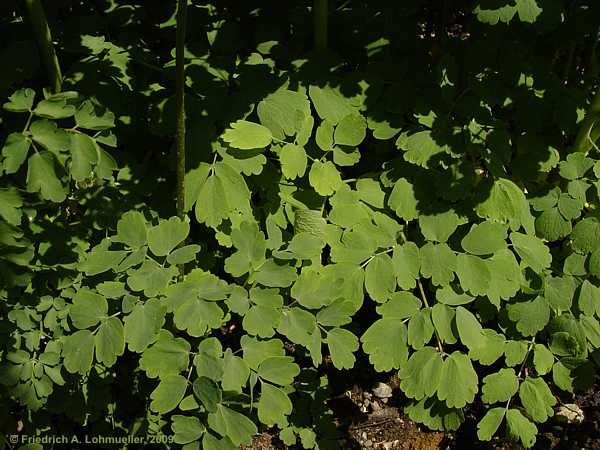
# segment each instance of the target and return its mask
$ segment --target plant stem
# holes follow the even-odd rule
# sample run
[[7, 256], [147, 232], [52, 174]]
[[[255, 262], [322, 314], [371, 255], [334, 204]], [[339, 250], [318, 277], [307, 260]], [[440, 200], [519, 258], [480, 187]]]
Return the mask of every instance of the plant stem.
[[[427, 308], [429, 308], [429, 304], [420, 280], [417, 280], [418, 288], [423, 302]], [[444, 353], [442, 342], [437, 330], [434, 326], [434, 333], [436, 338], [437, 344], [438, 349], [440, 353]]]
[[176, 57], [176, 151], [177, 199], [176, 204], [177, 212], [177, 216], [183, 220], [184, 216], [185, 200], [185, 132], [185, 63], [184, 59], [187, 13], [187, 0], [178, 0], [177, 13]]
[[313, 9], [315, 48], [320, 51], [327, 49], [328, 45], [328, 0], [314, 0]]
[[599, 87], [587, 111], [584, 119], [581, 123], [575, 142], [571, 151], [578, 152], [583, 152], [587, 153], [594, 145], [595, 140], [599, 137], [600, 127], [598, 124], [600, 121], [600, 87]]
[[56, 93], [61, 91], [62, 87], [62, 75], [58, 59], [55, 50], [50, 30], [41, 0], [25, 0], [25, 3], [36, 41], [38, 45], [43, 62], [46, 68], [48, 79], [52, 92]]

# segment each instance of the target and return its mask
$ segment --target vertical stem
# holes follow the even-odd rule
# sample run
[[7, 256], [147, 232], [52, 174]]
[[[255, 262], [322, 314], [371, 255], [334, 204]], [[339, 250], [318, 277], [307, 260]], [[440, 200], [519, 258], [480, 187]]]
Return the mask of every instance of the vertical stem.
[[328, 0], [314, 0], [313, 8], [314, 26], [314, 32], [315, 46], [317, 50], [325, 50], [328, 46]]
[[594, 145], [594, 141], [598, 138], [596, 130], [598, 129], [597, 125], [600, 121], [600, 87], [599, 87], [587, 111], [584, 119], [581, 123], [572, 151], [581, 152], [588, 152]]
[[48, 79], [52, 92], [56, 93], [61, 91], [62, 85], [62, 75], [57, 56], [55, 50], [50, 30], [41, 0], [25, 0], [25, 3], [36, 41], [38, 45], [43, 62], [46, 68]]
[[184, 182], [185, 178], [185, 103], [184, 95], [185, 87], [185, 72], [184, 57], [186, 30], [187, 12], [187, 0], [178, 0], [177, 9], [176, 61], [176, 173], [177, 177], [176, 184], [176, 199], [177, 216], [182, 219], [184, 218], [185, 186]]

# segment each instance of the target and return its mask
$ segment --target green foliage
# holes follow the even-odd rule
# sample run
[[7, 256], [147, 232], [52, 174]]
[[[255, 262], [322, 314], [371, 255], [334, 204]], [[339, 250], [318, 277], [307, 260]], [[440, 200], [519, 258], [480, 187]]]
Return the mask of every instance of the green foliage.
[[[195, 7], [185, 52], [187, 137], [186, 218], [174, 217], [172, 162], [169, 149], [173, 132], [171, 29], [174, 2], [159, 6], [112, 2], [72, 7], [74, 22], [64, 21], [62, 6], [56, 11], [62, 49], [69, 52], [65, 92], [54, 94], [17, 85], [9, 75], [0, 75], [0, 94], [6, 98], [1, 116], [0, 261], [1, 334], [0, 373], [2, 410], [18, 412], [28, 428], [42, 433], [49, 413], [66, 431], [111, 429], [123, 435], [166, 435], [185, 449], [233, 449], [249, 444], [255, 434], [269, 427], [288, 445], [325, 450], [337, 441], [326, 401], [339, 386], [327, 386], [329, 372], [397, 372], [408, 417], [434, 430], [458, 430], [471, 403], [483, 405], [476, 433], [484, 442], [501, 433], [531, 448], [541, 425], [553, 417], [558, 389], [572, 393], [593, 383], [600, 344], [600, 170], [596, 107], [586, 99], [593, 90], [593, 65], [582, 67], [596, 45], [570, 59], [568, 45], [577, 34], [577, 53], [597, 36], [598, 5], [585, 0], [567, 8], [533, 0], [477, 1], [444, 15], [428, 2], [349, 2], [330, 12], [342, 29], [352, 24], [353, 33], [340, 33], [329, 55], [306, 54], [308, 5], [271, 10], [263, 5], [239, 5], [226, 12], [215, 2]], [[0, 28], [0, 52], [26, 80], [41, 79], [26, 59], [25, 42]], [[82, 36], [78, 19], [89, 14], [105, 25]], [[587, 152], [567, 153], [583, 128]], [[16, 422], [1, 415], [5, 434], [16, 428]], [[422, 27], [437, 33], [400, 33]], [[16, 11], [10, 29], [22, 25]]]

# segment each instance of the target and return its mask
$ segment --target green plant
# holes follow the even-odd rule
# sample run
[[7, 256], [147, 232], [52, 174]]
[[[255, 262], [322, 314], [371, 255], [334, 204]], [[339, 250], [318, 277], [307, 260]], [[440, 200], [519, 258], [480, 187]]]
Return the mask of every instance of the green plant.
[[[85, 87], [89, 77], [106, 74], [94, 88], [103, 102], [120, 110], [114, 114], [71, 91], [47, 96], [36, 104], [32, 89], [18, 89], [4, 106], [6, 132], [0, 168], [9, 188], [0, 189], [0, 251], [3, 346], [1, 376], [4, 409], [23, 406], [16, 416], [34, 434], [81, 429], [124, 436], [153, 436], [161, 447], [237, 449], [261, 429], [271, 429], [288, 445], [322, 449], [335, 447], [339, 435], [326, 401], [331, 394], [325, 366], [350, 372], [363, 352], [372, 371], [398, 375], [408, 417], [432, 429], [456, 431], [465, 420], [465, 409], [477, 406], [479, 440], [502, 434], [533, 447], [539, 427], [551, 418], [559, 398], [595, 383], [600, 342], [599, 156], [594, 130], [598, 95], [587, 101], [595, 86], [583, 83], [585, 67], [576, 66], [559, 36], [582, 12], [598, 11], [585, 2], [549, 19], [535, 0], [461, 5], [470, 22], [447, 24], [452, 11], [441, 14], [429, 2], [368, 6], [344, 3], [333, 5], [331, 19], [349, 26], [366, 16], [378, 34], [357, 30], [328, 45], [356, 49], [330, 64], [308, 60], [303, 53], [277, 56], [279, 42], [261, 35], [271, 22], [270, 9], [188, 5], [191, 17], [205, 17], [200, 38], [190, 26], [190, 44], [184, 49], [186, 1], [151, 30], [178, 31], [175, 54], [161, 54], [163, 67], [139, 58], [152, 52], [101, 36], [77, 35], [86, 52], [65, 80], [73, 88]], [[418, 30], [412, 42], [428, 59], [412, 58], [400, 74], [396, 61], [405, 43], [394, 34], [399, 24]], [[295, 49], [316, 39], [319, 50], [327, 46], [326, 36], [282, 31], [279, 39]], [[535, 53], [538, 42], [556, 44], [556, 59], [574, 73], [565, 86], [559, 62], [548, 74], [548, 56]], [[161, 184], [169, 165], [165, 150], [175, 134], [176, 176]], [[255, 49], [231, 44], [244, 26], [256, 32]], [[134, 99], [152, 117], [140, 119], [116, 99]], [[509, 38], [523, 45], [530, 60], [519, 59], [504, 43]], [[103, 147], [115, 147], [114, 126], [125, 151], [116, 150], [121, 169]], [[298, 14], [326, 18], [328, 10], [302, 8]], [[596, 47], [596, 23], [585, 34]], [[147, 10], [130, 5], [131, 18]], [[175, 109], [170, 87], [175, 66]], [[6, 417], [6, 433], [17, 427]]]

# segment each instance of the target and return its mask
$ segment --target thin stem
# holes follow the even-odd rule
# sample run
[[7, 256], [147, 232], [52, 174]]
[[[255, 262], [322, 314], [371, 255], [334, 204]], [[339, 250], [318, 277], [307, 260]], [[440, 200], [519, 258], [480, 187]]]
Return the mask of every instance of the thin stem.
[[[176, 75], [175, 79], [176, 83], [175, 89], [176, 123], [176, 203], [177, 215], [181, 220], [185, 220], [185, 170], [186, 166], [185, 151], [185, 137], [186, 133], [185, 124], [185, 47], [187, 13], [187, 0], [178, 0], [177, 7], [176, 53]], [[180, 279], [182, 279], [184, 274], [184, 265], [180, 264], [178, 267], [180, 274]], [[183, 241], [180, 245], [184, 245]]]
[[328, 45], [328, 0], [314, 0], [313, 8], [314, 30], [315, 48], [320, 51], [327, 49]]
[[360, 266], [362, 268], [366, 267], [375, 257], [381, 255], [389, 253], [393, 251], [396, 247], [396, 245], [394, 245], [386, 250], [376, 253], [368, 258], [367, 260], [363, 262]]
[[185, 63], [184, 58], [187, 14], [187, 0], [178, 0], [177, 15], [176, 58], [176, 162], [177, 184], [177, 216], [183, 220], [185, 214], [184, 210], [185, 206], [185, 135]]
[[62, 75], [58, 59], [55, 50], [50, 30], [41, 0], [25, 0], [25, 3], [35, 38], [37, 42], [43, 62], [45, 66], [51, 90], [55, 93], [60, 92], [62, 88]]
[[[529, 355], [535, 344], [535, 336], [533, 336], [531, 341], [529, 344], [526, 354], [518, 372], [517, 377], [518, 378], [520, 378], [525, 368]], [[510, 403], [512, 399], [512, 396], [507, 402], [505, 407], [505, 411], [507, 411], [510, 405]]]
[[[417, 280], [417, 283], [422, 300], [426, 307], [429, 308], [429, 304], [420, 280]], [[441, 339], [436, 328], [434, 326], [434, 331], [436, 338], [438, 350], [442, 353], [444, 353], [444, 352]]]
[[[571, 151], [574, 151], [587, 153], [593, 146], [594, 141], [590, 135], [597, 124], [600, 120], [600, 89], [599, 87], [596, 93], [592, 100], [585, 117], [580, 126], [575, 142]], [[598, 137], [594, 135], [593, 138]]]

